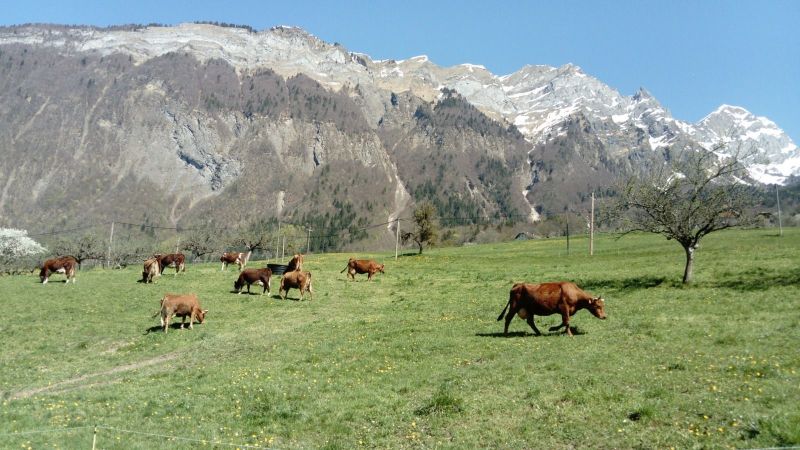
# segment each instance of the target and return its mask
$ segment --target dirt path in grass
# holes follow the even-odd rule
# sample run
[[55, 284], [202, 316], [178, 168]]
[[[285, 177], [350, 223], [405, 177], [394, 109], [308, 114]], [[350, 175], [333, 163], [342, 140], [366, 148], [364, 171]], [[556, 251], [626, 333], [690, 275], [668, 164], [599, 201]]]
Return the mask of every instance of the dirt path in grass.
[[11, 393], [8, 397], [11, 400], [27, 398], [38, 394], [47, 393], [57, 393], [109, 384], [114, 382], [114, 380], [91, 380], [98, 377], [105, 377], [125, 372], [134, 371], [143, 368], [172, 360], [178, 357], [178, 353], [171, 353], [129, 364], [115, 367], [105, 371], [83, 375], [42, 387], [27, 389]]

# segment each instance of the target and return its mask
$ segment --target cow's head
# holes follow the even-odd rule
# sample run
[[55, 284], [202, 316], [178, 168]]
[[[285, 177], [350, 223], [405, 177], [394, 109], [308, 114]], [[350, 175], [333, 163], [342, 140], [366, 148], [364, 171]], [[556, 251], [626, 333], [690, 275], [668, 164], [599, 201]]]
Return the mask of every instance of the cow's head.
[[48, 277], [48, 270], [46, 266], [42, 266], [42, 267], [39, 274], [40, 278], [40, 282], [44, 282]]
[[234, 281], [234, 290], [240, 291], [244, 284], [244, 282], [243, 278], [240, 278]]
[[384, 264], [380, 264], [379, 266], [379, 270], [382, 274], [385, 273], [384, 270]]
[[591, 313], [596, 317], [600, 319], [606, 319], [606, 315], [604, 309], [604, 299], [600, 297], [596, 297], [589, 300], [588, 308]]
[[199, 323], [203, 323], [204, 321], [204, 319], [208, 311], [208, 309], [204, 309], [206, 310], [200, 310], [196, 315], [196, 317]]

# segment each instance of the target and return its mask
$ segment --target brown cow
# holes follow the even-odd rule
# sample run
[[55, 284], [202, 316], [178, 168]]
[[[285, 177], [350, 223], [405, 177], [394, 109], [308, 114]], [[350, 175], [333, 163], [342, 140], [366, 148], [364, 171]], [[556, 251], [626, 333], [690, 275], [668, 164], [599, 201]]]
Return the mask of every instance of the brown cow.
[[604, 300], [600, 297], [593, 297], [582, 290], [572, 282], [549, 282], [538, 284], [517, 283], [511, 288], [509, 300], [497, 320], [501, 320], [506, 311], [511, 306], [505, 318], [504, 334], [508, 335], [508, 327], [515, 314], [519, 314], [520, 318], [525, 319], [537, 336], [541, 334], [534, 322], [534, 315], [546, 316], [559, 313], [562, 317], [562, 323], [558, 326], [551, 327], [548, 331], [555, 331], [566, 326], [566, 333], [572, 337], [572, 332], [569, 326], [570, 316], [574, 315], [579, 309], [588, 309], [596, 318], [605, 319]]
[[153, 257], [159, 259], [160, 271], [162, 275], [164, 271], [168, 267], [175, 267], [176, 271], [175, 276], [180, 272], [185, 272], [185, 258], [184, 254], [180, 253], [173, 254], [154, 254]]
[[[182, 317], [181, 328], [183, 330], [186, 316], [190, 317], [189, 329], [193, 329], [193, 322], [196, 320], [202, 324], [208, 311], [201, 309], [199, 302], [196, 295], [192, 294], [165, 294], [161, 301], [161, 307], [160, 311], [161, 317], [161, 325], [166, 333], [173, 316]], [[156, 315], [160, 314], [157, 311]]]
[[78, 264], [77, 260], [72, 256], [60, 256], [58, 257], [46, 260], [42, 265], [40, 272], [40, 280], [42, 284], [47, 284], [50, 274], [57, 273], [65, 274], [67, 284], [71, 279], [74, 285], [76, 281], [75, 276], [75, 271]]
[[157, 258], [152, 257], [144, 261], [143, 266], [142, 278], [141, 282], [146, 283], [153, 283], [155, 278], [161, 276], [160, 264]]
[[300, 290], [300, 300], [302, 300], [306, 290], [313, 298], [313, 294], [311, 282], [311, 273], [298, 270], [290, 272], [286, 272], [281, 279], [279, 294], [284, 301], [289, 289], [296, 288]]
[[368, 281], [370, 281], [376, 272], [384, 273], [384, 264], [380, 264], [372, 260], [357, 260], [353, 258], [350, 258], [346, 267], [340, 273], [346, 270], [349, 277], [353, 280], [355, 280], [355, 274], [361, 274], [368, 273]]
[[302, 270], [302, 267], [304, 259], [304, 254], [295, 254], [289, 262], [287, 266], [286, 272], [291, 272], [297, 270]]
[[251, 255], [251, 251], [248, 251], [246, 254], [241, 252], [224, 252], [220, 258], [221, 263], [222, 261], [221, 271], [225, 270], [228, 264], [238, 264], [240, 273], [246, 265]]
[[265, 292], [269, 294], [271, 289], [270, 282], [272, 271], [268, 268], [256, 269], [252, 268], [250, 269], [246, 269], [240, 273], [238, 278], [234, 283], [234, 288], [240, 295], [243, 286], [247, 283], [247, 293], [250, 294], [250, 288], [251, 284], [255, 284], [263, 286], [262, 296]]

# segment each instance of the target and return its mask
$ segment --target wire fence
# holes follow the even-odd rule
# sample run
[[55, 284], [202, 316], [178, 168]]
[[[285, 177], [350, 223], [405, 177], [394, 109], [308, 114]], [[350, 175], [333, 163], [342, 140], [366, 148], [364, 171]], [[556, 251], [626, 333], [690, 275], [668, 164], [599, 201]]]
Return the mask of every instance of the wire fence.
[[[217, 262], [223, 252], [245, 252], [252, 250], [250, 259], [271, 262], [283, 261], [295, 253], [323, 253], [353, 249], [373, 252], [415, 247], [413, 241], [406, 246], [400, 239], [402, 232], [414, 231], [415, 223], [413, 217], [398, 217], [382, 222], [369, 224], [353, 222], [338, 229], [315, 227], [311, 224], [272, 219], [258, 224], [219, 226], [210, 225], [189, 227], [173, 226], [119, 219], [100, 221], [63, 229], [57, 228], [34, 230], [26, 235], [48, 248], [47, 254], [15, 261], [0, 261], [0, 273], [25, 273], [40, 265], [45, 256], [70, 255], [78, 257], [80, 268], [91, 268], [95, 267], [118, 268], [139, 264], [155, 253], [185, 253], [188, 262]], [[522, 233], [527, 237], [537, 234], [547, 236], [589, 233], [588, 216], [567, 212], [556, 220], [531, 224], [529, 214], [444, 216], [436, 218], [442, 230], [440, 242], [446, 245], [458, 245], [469, 242], [490, 242], [504, 239], [509, 240]], [[206, 242], [197, 245], [199, 235], [205, 235]], [[258, 242], [255, 247], [249, 248], [245, 241]], [[509, 228], [515, 228], [513, 235]]]

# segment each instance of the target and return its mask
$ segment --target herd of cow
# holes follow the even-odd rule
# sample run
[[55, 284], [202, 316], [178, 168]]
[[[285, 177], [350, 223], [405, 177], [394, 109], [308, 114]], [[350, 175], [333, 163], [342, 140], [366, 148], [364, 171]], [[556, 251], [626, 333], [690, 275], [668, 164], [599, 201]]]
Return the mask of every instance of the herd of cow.
[[[568, 335], [574, 335], [569, 325], [570, 317], [580, 310], [585, 308], [598, 319], [606, 319], [604, 298], [591, 296], [574, 283], [564, 281], [535, 284], [523, 283], [514, 284], [510, 292], [509, 299], [497, 320], [505, 318], [504, 335], [508, 335], [509, 322], [517, 315], [527, 322], [537, 336], [541, 334], [534, 322], [534, 316], [562, 315], [562, 323], [549, 329], [555, 332], [563, 327]], [[181, 317], [181, 329], [188, 316], [190, 330], [194, 321], [203, 322], [208, 311], [202, 309], [195, 294], [166, 294], [161, 300], [160, 311], [153, 316], [161, 315], [161, 326], [166, 332], [173, 317]], [[248, 295], [252, 284], [263, 286], [261, 295], [270, 293], [273, 271], [269, 267], [244, 269], [251, 254], [225, 252], [220, 259], [223, 271], [230, 264], [238, 264], [240, 274], [234, 283], [234, 291], [240, 294], [246, 284]], [[290, 289], [299, 289], [301, 301], [306, 292], [313, 298], [310, 272], [302, 270], [304, 254], [295, 254], [288, 264], [275, 274], [282, 275], [278, 293], [284, 301]], [[181, 253], [169, 254], [156, 254], [144, 261], [141, 283], [152, 283], [155, 277], [159, 277], [167, 267], [174, 267], [177, 274], [185, 271], [185, 256]], [[60, 256], [43, 262], [40, 272], [40, 280], [45, 285], [53, 272], [66, 275], [66, 283], [75, 282], [75, 273], [78, 263], [73, 256]], [[369, 281], [377, 272], [384, 273], [384, 265], [371, 260], [358, 260], [351, 257], [342, 272], [347, 271], [347, 276], [354, 281], [356, 274], [366, 274]]]

